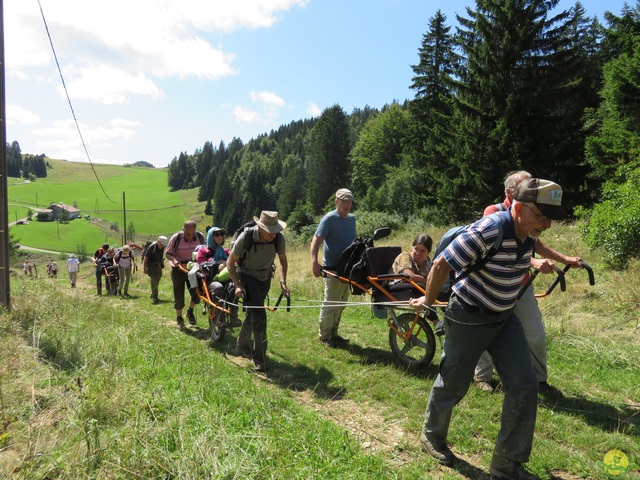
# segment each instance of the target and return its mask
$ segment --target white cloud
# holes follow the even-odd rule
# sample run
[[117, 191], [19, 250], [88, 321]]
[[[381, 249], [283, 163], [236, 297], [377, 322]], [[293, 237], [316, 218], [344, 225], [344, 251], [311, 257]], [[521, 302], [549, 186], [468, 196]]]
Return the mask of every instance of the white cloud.
[[[123, 70], [110, 67], [106, 65], [94, 64], [84, 68], [76, 68], [72, 65], [65, 69], [64, 75], [66, 79], [65, 83], [71, 99], [91, 100], [104, 104], [126, 104], [131, 95], [137, 95], [150, 96], [153, 100], [163, 97], [163, 92], [150, 80], [141, 73], [133, 75]], [[57, 90], [64, 96], [63, 86], [59, 86]]]
[[6, 114], [7, 118], [6, 120], [8, 125], [31, 125], [36, 124], [40, 121], [40, 117], [29, 110], [21, 106], [17, 105], [6, 105]]
[[[97, 62], [115, 65], [110, 68], [142, 71], [144, 76], [217, 78], [237, 74], [232, 66], [235, 56], [207, 42], [206, 35], [227, 32], [243, 28], [267, 28], [278, 22], [277, 13], [305, 5], [311, 0], [135, 0], [114, 0], [98, 8], [93, 2], [78, 2], [74, 0], [58, 0], [42, 7], [61, 64], [75, 63], [82, 68]], [[52, 53], [37, 3], [20, 0], [5, 0], [5, 21], [9, 48], [7, 54], [8, 71], [19, 71], [29, 67], [48, 65], [52, 60]]]
[[314, 103], [310, 102], [307, 109], [307, 113], [313, 117], [315, 117], [320, 116], [322, 112], [320, 108]]
[[252, 111], [244, 107], [238, 106], [233, 109], [233, 114], [237, 122], [246, 123], [261, 123], [262, 119], [259, 112]]
[[252, 91], [250, 94], [250, 97], [253, 102], [262, 102], [266, 104], [271, 105], [275, 107], [282, 107], [285, 105], [285, 101], [275, 93], [263, 91], [259, 92]]

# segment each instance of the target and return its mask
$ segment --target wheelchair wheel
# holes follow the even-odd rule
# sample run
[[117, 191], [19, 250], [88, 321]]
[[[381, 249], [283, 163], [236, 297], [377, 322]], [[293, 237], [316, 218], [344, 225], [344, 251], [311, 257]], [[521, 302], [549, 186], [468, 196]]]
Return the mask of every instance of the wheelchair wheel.
[[209, 312], [210, 332], [211, 340], [215, 342], [222, 341], [226, 333], [226, 328], [221, 328], [219, 323], [226, 322], [226, 313], [221, 310], [215, 308], [209, 305]]
[[[396, 317], [398, 333], [394, 328], [390, 328], [389, 333], [389, 342], [391, 349], [394, 354], [403, 365], [408, 368], [423, 368], [430, 364], [435, 354], [436, 344], [435, 336], [433, 330], [424, 318], [412, 313], [404, 313]], [[393, 319], [388, 319], [390, 325], [393, 324]]]

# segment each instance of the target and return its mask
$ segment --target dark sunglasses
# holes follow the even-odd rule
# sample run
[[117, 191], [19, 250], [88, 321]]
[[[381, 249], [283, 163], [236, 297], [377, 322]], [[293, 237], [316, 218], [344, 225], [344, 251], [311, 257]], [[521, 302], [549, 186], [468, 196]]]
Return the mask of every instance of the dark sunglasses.
[[224, 233], [220, 231], [217, 231], [213, 233], [214, 237], [223, 236], [224, 236]]

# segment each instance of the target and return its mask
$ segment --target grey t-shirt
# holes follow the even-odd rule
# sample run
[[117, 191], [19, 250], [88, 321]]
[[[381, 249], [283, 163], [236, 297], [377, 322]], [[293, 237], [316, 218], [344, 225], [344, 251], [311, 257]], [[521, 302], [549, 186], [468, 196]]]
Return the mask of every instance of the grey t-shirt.
[[[274, 239], [274, 242], [265, 243], [261, 242], [259, 232], [257, 227], [253, 227], [247, 232], [241, 233], [236, 240], [232, 248], [232, 254], [239, 257], [239, 261], [238, 273], [250, 275], [261, 281], [267, 280], [271, 278], [273, 262], [276, 256], [285, 254], [285, 238], [283, 234], [279, 233], [279, 240]], [[242, 258], [245, 253], [245, 239], [247, 233], [253, 234], [253, 246], [247, 251], [244, 259]], [[277, 253], [275, 247], [277, 243], [278, 249]]]

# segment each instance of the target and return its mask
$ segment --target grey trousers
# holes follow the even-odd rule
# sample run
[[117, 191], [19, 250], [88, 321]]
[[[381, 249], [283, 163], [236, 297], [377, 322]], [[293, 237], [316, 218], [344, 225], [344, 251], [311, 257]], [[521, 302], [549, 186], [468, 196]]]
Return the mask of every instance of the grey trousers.
[[471, 313], [463, 309], [457, 298], [453, 296], [445, 313], [445, 332], [444, 353], [439, 366], [439, 373], [433, 385], [426, 409], [423, 430], [428, 439], [440, 442], [446, 441], [454, 406], [465, 396], [472, 381], [475, 367], [482, 352], [486, 350], [491, 354], [498, 374], [504, 386], [505, 393], [503, 403], [501, 424], [494, 452], [515, 462], [527, 462], [531, 453], [537, 407], [537, 382], [533, 371], [527, 342], [521, 323], [513, 311], [498, 315], [484, 315]]
[[[538, 382], [543, 382], [548, 380], [547, 359], [546, 332], [542, 320], [542, 316], [534, 292], [533, 286], [529, 286], [522, 297], [516, 304], [515, 309], [515, 313], [521, 321], [529, 347], [532, 363]], [[490, 355], [484, 351], [476, 367], [474, 377], [475, 381], [483, 381], [490, 382], [493, 375], [493, 366]]]

